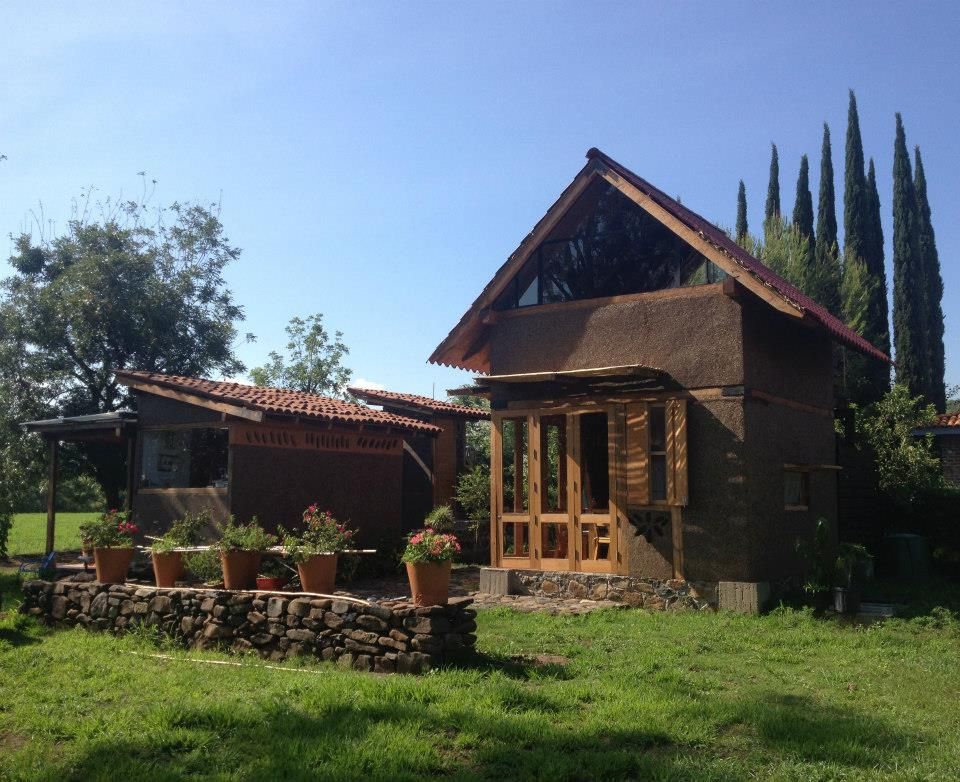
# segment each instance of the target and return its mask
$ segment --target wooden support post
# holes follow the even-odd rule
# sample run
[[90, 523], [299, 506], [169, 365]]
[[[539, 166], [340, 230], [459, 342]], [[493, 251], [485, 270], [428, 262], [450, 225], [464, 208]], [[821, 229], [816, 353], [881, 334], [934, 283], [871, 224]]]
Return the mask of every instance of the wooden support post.
[[58, 473], [59, 444], [56, 439], [50, 439], [50, 459], [48, 481], [48, 487], [47, 520], [45, 553], [50, 554], [54, 549], [56, 513], [56, 504]]
[[124, 505], [125, 511], [131, 511], [133, 506], [133, 497], [136, 481], [136, 435], [130, 434], [127, 439], [127, 460], [126, 483], [126, 496]]

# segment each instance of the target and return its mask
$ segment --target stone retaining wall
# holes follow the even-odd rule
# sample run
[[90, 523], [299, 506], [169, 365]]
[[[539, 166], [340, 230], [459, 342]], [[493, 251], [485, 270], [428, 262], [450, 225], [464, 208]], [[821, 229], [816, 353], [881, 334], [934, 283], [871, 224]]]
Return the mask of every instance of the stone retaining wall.
[[713, 582], [694, 582], [678, 579], [662, 580], [633, 578], [618, 575], [555, 571], [510, 570], [507, 578], [509, 594], [526, 594], [542, 597], [612, 601], [653, 610], [700, 610], [717, 608], [717, 584]]
[[468, 607], [472, 598], [453, 598], [448, 605], [418, 608], [407, 602], [384, 601], [377, 603], [348, 598], [326, 597], [304, 594], [248, 592], [185, 588], [163, 589], [132, 584], [108, 585], [95, 582], [31, 581], [23, 585], [25, 599], [20, 610], [52, 623], [83, 626], [91, 630], [123, 632], [139, 625], [151, 626], [193, 648], [223, 648], [255, 652], [265, 659], [278, 660], [305, 654], [362, 671], [420, 673], [475, 645], [476, 612]]

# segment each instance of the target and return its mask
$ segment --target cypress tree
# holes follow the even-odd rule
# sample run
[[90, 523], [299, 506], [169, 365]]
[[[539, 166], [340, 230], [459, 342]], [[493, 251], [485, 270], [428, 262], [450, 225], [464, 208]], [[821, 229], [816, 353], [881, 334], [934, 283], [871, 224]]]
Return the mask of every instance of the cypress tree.
[[929, 384], [924, 313], [925, 292], [923, 286], [925, 278], [920, 251], [916, 195], [901, 115], [897, 112], [893, 175], [893, 262], [894, 270], [893, 325], [897, 367], [897, 381], [907, 386], [912, 396], [926, 394]]
[[841, 279], [838, 247], [837, 242], [837, 227], [832, 152], [829, 126], [824, 122], [824, 127], [821, 158], [817, 221], [814, 249], [814, 272], [808, 290], [809, 295], [834, 315], [841, 316]]
[[739, 243], [748, 233], [747, 210], [745, 187], [743, 180], [739, 180], [737, 203], [736, 229], [736, 239]]
[[844, 203], [844, 221], [845, 235], [844, 256], [863, 258], [863, 244], [865, 236], [865, 223], [866, 207], [865, 203], [866, 185], [864, 170], [864, 158], [855, 93], [849, 90], [848, 123], [846, 141]]
[[[887, 280], [884, 259], [884, 242], [879, 195], [877, 187], [874, 160], [870, 158], [866, 185], [865, 212], [865, 224], [866, 230], [863, 247], [863, 258], [867, 271], [872, 279], [868, 317], [865, 329], [861, 334], [882, 351], [889, 355], [891, 347]], [[869, 387], [868, 401], [876, 401], [890, 389], [890, 367], [882, 362], [871, 361], [867, 368]]]
[[796, 188], [795, 204], [793, 214], [793, 223], [803, 235], [809, 238], [812, 243], [814, 239], [814, 217], [811, 193], [809, 187], [809, 166], [807, 154], [801, 156], [800, 168]]
[[772, 150], [768, 188], [767, 198], [765, 208], [765, 222], [770, 221], [774, 216], [779, 217], [781, 213], [780, 198], [779, 173], [779, 168], [778, 153], [776, 145], [772, 144]]
[[940, 412], [944, 412], [946, 403], [944, 379], [945, 367], [944, 342], [944, 320], [942, 306], [943, 284], [927, 192], [927, 186], [919, 145], [915, 149], [915, 177], [914, 184], [917, 202], [918, 230], [918, 240], [924, 275], [924, 287], [925, 299], [923, 312], [926, 318], [927, 354], [929, 381], [927, 396]]

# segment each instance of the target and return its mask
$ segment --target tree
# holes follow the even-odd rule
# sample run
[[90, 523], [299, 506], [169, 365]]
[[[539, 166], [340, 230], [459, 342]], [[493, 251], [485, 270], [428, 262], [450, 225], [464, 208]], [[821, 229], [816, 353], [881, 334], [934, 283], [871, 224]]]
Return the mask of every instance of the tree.
[[736, 232], [736, 241], [740, 241], [748, 234], [747, 209], [745, 186], [742, 178], [739, 182], [737, 201]]
[[866, 236], [866, 183], [864, 171], [864, 158], [855, 93], [849, 90], [848, 123], [846, 141], [844, 201], [844, 257], [864, 258], [864, 243]]
[[[113, 375], [117, 370], [136, 369], [185, 375], [234, 374], [244, 368], [235, 355], [236, 323], [244, 318], [223, 279], [223, 269], [241, 254], [225, 237], [218, 207], [176, 203], [166, 209], [154, 210], [144, 200], [116, 202], [105, 201], [97, 218], [91, 220], [89, 207], [72, 217], [63, 235], [48, 238], [22, 234], [15, 240], [15, 254], [9, 259], [14, 271], [2, 284], [0, 303], [0, 337], [8, 346], [19, 345], [28, 367], [32, 394], [49, 399], [55, 412], [67, 415], [111, 412], [131, 405], [131, 399]], [[111, 505], [119, 504], [119, 492], [124, 480], [122, 449], [88, 444], [81, 449]]]
[[809, 165], [807, 155], [803, 154], [801, 159], [796, 191], [795, 204], [793, 214], [793, 222], [801, 234], [809, 238], [812, 244], [814, 240], [814, 219], [812, 197], [809, 187]]
[[822, 145], [816, 233], [814, 247], [814, 271], [811, 276], [816, 280], [811, 283], [811, 297], [833, 314], [839, 316], [841, 312], [841, 271], [837, 241], [837, 228], [832, 151], [829, 126], [824, 122]]
[[[865, 235], [863, 246], [863, 258], [868, 272], [872, 279], [871, 298], [865, 330], [861, 334], [888, 356], [891, 351], [887, 277], [884, 260], [884, 242], [879, 195], [877, 187], [874, 163], [872, 157], [869, 162], [865, 206], [866, 204]], [[890, 389], [890, 366], [878, 361], [869, 360], [866, 369], [869, 375], [870, 392], [868, 401], [876, 401]]]
[[347, 389], [353, 371], [341, 363], [349, 351], [342, 338], [342, 332], [336, 330], [332, 339], [323, 324], [323, 314], [317, 313], [304, 318], [293, 317], [285, 328], [288, 338], [286, 358], [275, 351], [270, 352], [267, 363], [251, 370], [251, 378], [256, 385], [289, 388], [307, 393], [324, 395], [348, 401], [353, 399]]
[[894, 272], [893, 321], [897, 368], [897, 383], [905, 386], [912, 396], [924, 395], [928, 392], [930, 375], [928, 363], [927, 335], [925, 331], [924, 305], [926, 297], [924, 289], [925, 277], [919, 239], [919, 217], [917, 213], [917, 201], [901, 115], [897, 112], [893, 175], [893, 258]]
[[775, 217], [779, 217], [781, 213], [780, 198], [779, 173], [778, 151], [775, 144], [771, 144], [772, 149], [770, 167], [767, 198], [765, 206], [765, 223]]
[[917, 202], [919, 248], [924, 276], [924, 302], [923, 313], [927, 322], [925, 328], [927, 339], [927, 358], [929, 377], [927, 397], [940, 412], [945, 411], [946, 399], [944, 379], [945, 368], [944, 337], [944, 320], [942, 306], [943, 282], [928, 198], [926, 180], [919, 145], [915, 149], [915, 178], [914, 183]]
[[767, 220], [764, 243], [755, 242], [752, 252], [758, 258], [769, 268], [786, 280], [802, 290], [806, 291], [811, 281], [810, 270], [808, 263], [810, 255], [810, 240], [795, 227], [779, 216]]

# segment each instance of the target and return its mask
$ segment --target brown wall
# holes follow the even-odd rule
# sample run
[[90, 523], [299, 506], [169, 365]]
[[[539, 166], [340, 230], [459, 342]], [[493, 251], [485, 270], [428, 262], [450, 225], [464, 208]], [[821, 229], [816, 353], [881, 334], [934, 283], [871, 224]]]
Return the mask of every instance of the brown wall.
[[951, 485], [960, 486], [960, 438], [956, 435], [941, 435], [936, 438], [936, 443], [938, 447], [944, 477]]
[[689, 388], [728, 385], [742, 385], [744, 376], [740, 304], [722, 293], [720, 284], [666, 291], [668, 295], [650, 294], [642, 298], [583, 307], [581, 302], [537, 311], [533, 309], [504, 317], [491, 329], [491, 373], [497, 374], [589, 368], [630, 364], [641, 364], [665, 370], [678, 384]]
[[138, 425], [144, 427], [173, 424], [202, 423], [218, 423], [222, 421], [222, 416], [219, 412], [194, 405], [184, 403], [151, 394], [141, 392], [136, 394], [137, 400]]
[[273, 529], [279, 524], [290, 527], [298, 523], [305, 508], [314, 502], [359, 531], [357, 542], [365, 547], [381, 548], [397, 546], [402, 534], [401, 523], [402, 459], [400, 455], [330, 452], [248, 446], [232, 446], [231, 506], [237, 520], [246, 521], [255, 515], [266, 528]]
[[226, 490], [208, 489], [188, 489], [184, 490], [166, 489], [167, 490], [140, 492], [135, 495], [133, 508], [140, 535], [160, 536], [166, 532], [173, 520], [183, 517], [187, 512], [196, 513], [204, 509], [210, 510], [215, 521], [223, 521], [230, 515], [229, 499]]

